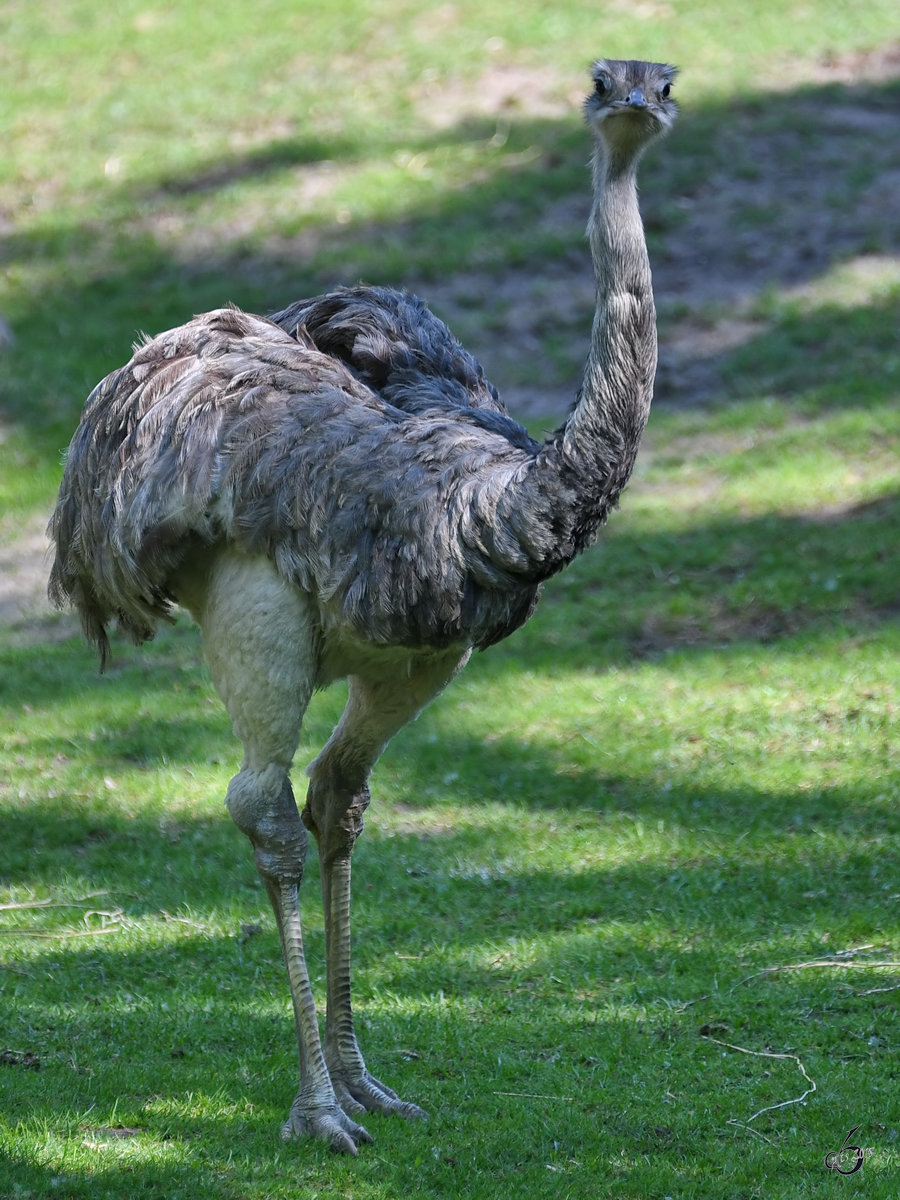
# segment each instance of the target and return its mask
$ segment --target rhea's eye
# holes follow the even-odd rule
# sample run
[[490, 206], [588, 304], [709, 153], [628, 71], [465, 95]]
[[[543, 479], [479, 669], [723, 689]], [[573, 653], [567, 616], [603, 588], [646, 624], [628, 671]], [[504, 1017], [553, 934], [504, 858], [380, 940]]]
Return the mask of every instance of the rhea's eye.
[[598, 77], [595, 81], [595, 91], [598, 96], [604, 96], [607, 91], [607, 83], [602, 77]]
[[667, 82], [660, 91], [660, 95], [662, 99], [667, 99], [670, 95], [671, 89], [671, 85]]

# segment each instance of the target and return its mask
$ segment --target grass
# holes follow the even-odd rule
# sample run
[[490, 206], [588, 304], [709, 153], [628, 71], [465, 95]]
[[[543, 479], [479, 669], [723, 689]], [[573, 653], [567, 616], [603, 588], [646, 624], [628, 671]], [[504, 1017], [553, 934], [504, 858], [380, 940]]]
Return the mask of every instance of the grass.
[[[0, 309], [17, 338], [0, 360], [0, 551], [10, 564], [52, 504], [64, 447], [90, 385], [123, 360], [131, 337], [229, 299], [263, 310], [321, 286], [359, 277], [434, 287], [490, 362], [514, 323], [490, 289], [583, 266], [584, 136], [566, 110], [573, 73], [593, 51], [665, 57], [683, 63], [681, 132], [648, 162], [642, 189], [652, 251], [664, 277], [697, 207], [713, 209], [737, 178], [710, 273], [767, 234], [789, 255], [806, 224], [832, 213], [833, 256], [761, 281], [749, 297], [661, 294], [661, 324], [715, 330], [724, 314], [746, 334], [717, 353], [705, 403], [657, 404], [634, 483], [599, 545], [549, 586], [532, 623], [482, 657], [383, 756], [355, 866], [355, 1006], [372, 1071], [432, 1112], [427, 1124], [368, 1120], [377, 1143], [351, 1162], [277, 1137], [296, 1084], [289, 1006], [272, 918], [246, 846], [221, 804], [239, 752], [203, 669], [196, 631], [182, 621], [140, 652], [120, 644], [104, 677], [66, 620], [27, 613], [0, 628], [0, 1197], [386, 1198], [393, 1197], [808, 1197], [846, 1188], [824, 1165], [852, 1128], [869, 1152], [856, 1180], [875, 1199], [895, 1196], [898, 1161], [898, 650], [896, 545], [900, 531], [897, 237], [871, 161], [842, 162], [834, 133], [859, 91], [817, 81], [823, 58], [886, 45], [900, 37], [896, 5], [808, 3], [783, 22], [783, 5], [757, 0], [738, 17], [720, 5], [455, 5], [220, 3], [212, 19], [183, 6], [153, 9], [123, 0], [112, 14], [83, 2], [2, 5], [3, 118], [14, 139], [0, 170]], [[528, 359], [541, 382], [564, 388], [572, 370], [564, 309], [559, 332], [535, 319]], [[313, 854], [303, 897], [311, 972], [321, 995], [324, 940]], [[314, 699], [298, 761], [321, 746], [342, 708], [339, 688]], [[550, 106], [536, 113], [529, 94], [483, 111], [468, 104], [498, 78], [523, 78]], [[767, 191], [768, 153], [800, 163], [774, 201]], [[806, 211], [800, 184], [822, 160], [830, 182]], [[890, 79], [865, 93], [868, 116], [896, 100]], [[839, 114], [825, 130], [810, 114], [828, 104]], [[514, 385], [530, 377], [498, 356]]]
[[[356, 863], [357, 1011], [376, 1069], [433, 1109], [425, 1127], [371, 1120], [379, 1146], [349, 1167], [316, 1147], [280, 1148], [276, 1133], [295, 1070], [275, 933], [248, 855], [220, 807], [235, 751], [218, 708], [188, 666], [196, 647], [188, 629], [166, 636], [145, 660], [126, 653], [111, 679], [79, 687], [85, 655], [65, 643], [31, 665], [11, 659], [29, 711], [18, 709], [4, 817], [7, 896], [23, 907], [2, 913], [17, 953], [3, 963], [6, 1042], [41, 1059], [40, 1071], [10, 1064], [0, 1078], [16, 1194], [42, 1195], [57, 1179], [63, 1195], [277, 1195], [295, 1188], [341, 1195], [455, 1194], [465, 1180], [481, 1193], [588, 1195], [605, 1180], [626, 1194], [742, 1195], [779, 1176], [768, 1194], [803, 1195], [824, 1183], [820, 1160], [855, 1123], [865, 1128], [867, 1188], [887, 1197], [896, 1163], [891, 1094], [898, 1021], [889, 971], [868, 964], [896, 959], [896, 632], [843, 630], [721, 649], [684, 650], [587, 669], [578, 640], [555, 644], [552, 671], [515, 646], [479, 661], [447, 697], [402, 737], [377, 774], [378, 798]], [[711, 1042], [702, 1032], [759, 1054], [796, 1054], [818, 1089], [808, 1102], [748, 1119], [759, 1109], [798, 1097], [807, 1085], [792, 1060], [751, 1058]], [[311, 864], [308, 950], [320, 985], [323, 940]], [[310, 741], [318, 741], [338, 712], [334, 697], [324, 696], [310, 720]], [[816, 959], [819, 968], [768, 972]]]

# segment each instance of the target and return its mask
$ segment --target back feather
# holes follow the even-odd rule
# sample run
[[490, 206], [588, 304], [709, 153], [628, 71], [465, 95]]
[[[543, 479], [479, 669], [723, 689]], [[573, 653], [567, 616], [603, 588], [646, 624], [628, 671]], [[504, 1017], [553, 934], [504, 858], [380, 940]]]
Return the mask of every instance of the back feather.
[[345, 362], [364, 383], [403, 411], [414, 413], [436, 408], [471, 408], [505, 414], [506, 410], [494, 386], [486, 378], [480, 364], [416, 295], [383, 287], [360, 286], [338, 289], [325, 295], [298, 301], [270, 318], [291, 334], [303, 328], [321, 352]]

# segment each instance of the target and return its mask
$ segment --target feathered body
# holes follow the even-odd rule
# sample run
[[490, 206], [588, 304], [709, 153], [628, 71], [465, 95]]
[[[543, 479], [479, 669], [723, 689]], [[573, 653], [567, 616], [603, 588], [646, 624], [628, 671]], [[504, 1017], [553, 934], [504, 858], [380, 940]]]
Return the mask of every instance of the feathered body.
[[[105, 652], [105, 626], [112, 617], [136, 642], [151, 637], [155, 622], [170, 611], [179, 565], [199, 549], [226, 540], [271, 559], [284, 579], [315, 597], [324, 638], [342, 629], [373, 644], [409, 647], [491, 644], [523, 622], [533, 607], [543, 556], [551, 552], [510, 516], [507, 537], [498, 537], [506, 480], [523, 469], [539, 446], [506, 414], [478, 364], [418, 299], [385, 289], [355, 288], [292, 307], [276, 318], [293, 329], [230, 308], [208, 313], [140, 345], [129, 363], [98, 384], [87, 404], [67, 458], [52, 535], [66, 551], [53, 566], [53, 596], [76, 600], [89, 638]], [[357, 336], [346, 348], [335, 344], [348, 320]]]
[[[655, 311], [635, 182], [639, 154], [674, 120], [671, 67], [606, 59], [596, 63], [585, 113], [594, 138], [594, 198], [588, 231], [597, 281], [596, 310], [582, 387], [567, 421], [543, 444], [510, 418], [478, 363], [419, 299], [402, 292], [361, 286], [298, 302], [268, 319], [227, 307], [137, 345], [132, 359], [94, 389], [70, 447], [50, 532], [56, 547], [49, 594], [79, 609], [85, 633], [106, 658], [110, 620], [140, 643], [178, 601], [190, 609], [201, 627], [211, 674], [244, 747], [244, 760], [225, 797], [230, 814], [250, 841], [278, 923], [296, 1018], [302, 1080], [283, 1133], [319, 1137], [348, 1153], [370, 1137], [354, 1118], [366, 1111], [424, 1115], [369, 1074], [355, 1038], [350, 1003], [350, 859], [369, 799], [368, 776], [385, 745], [461, 669], [473, 647], [486, 647], [518, 627], [532, 612], [540, 584], [593, 541], [629, 478], [649, 411], [656, 363]], [[318, 838], [326, 927], [327, 1029], [322, 1042], [305, 962], [297, 901], [309, 829]], [[301, 820], [288, 777], [311, 690], [340, 675], [349, 678], [348, 706], [327, 745], [308, 769], [310, 783]]]

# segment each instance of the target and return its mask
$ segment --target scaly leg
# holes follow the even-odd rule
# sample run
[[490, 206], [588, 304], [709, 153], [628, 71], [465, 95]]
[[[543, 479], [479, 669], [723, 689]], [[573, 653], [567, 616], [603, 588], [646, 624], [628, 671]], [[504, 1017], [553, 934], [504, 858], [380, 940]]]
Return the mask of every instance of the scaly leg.
[[300, 1064], [300, 1087], [282, 1131], [285, 1140], [306, 1135], [329, 1142], [334, 1149], [355, 1154], [358, 1143], [372, 1141], [368, 1133], [341, 1109], [331, 1081], [320, 1041], [316, 1010], [305, 961], [298, 898], [309, 837], [299, 815], [286, 773], [272, 767], [258, 774], [246, 766], [230, 783], [226, 801], [232, 818], [253, 844], [256, 865], [267, 891], [276, 918], [292, 995]]
[[241, 769], [229, 785], [226, 801], [231, 816], [253, 845], [256, 865], [267, 891], [276, 918], [292, 995], [300, 1064], [300, 1087], [282, 1132], [285, 1139], [307, 1135], [328, 1142], [335, 1150], [355, 1154], [359, 1143], [373, 1139], [341, 1109], [330, 1077], [320, 1040], [315, 1006], [304, 956], [298, 901], [309, 837], [295, 803], [287, 773], [298, 742], [301, 722], [315, 682], [316, 664], [315, 628], [305, 596], [282, 581], [268, 562], [229, 549], [181, 579], [178, 594], [200, 623], [213, 681], [226, 706], [246, 753]]
[[363, 826], [363, 815], [369, 803], [368, 774], [390, 738], [435, 697], [468, 659], [457, 653], [404, 661], [404, 671], [385, 669], [376, 677], [351, 676], [348, 702], [341, 719], [326, 747], [309, 767], [310, 783], [302, 819], [315, 835], [319, 849], [326, 930], [327, 976], [327, 1005], [324, 1053], [333, 1085], [344, 1112], [352, 1114], [374, 1111], [414, 1118], [427, 1115], [417, 1105], [402, 1101], [394, 1091], [369, 1074], [355, 1035], [351, 1001], [350, 903], [352, 849]]

